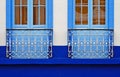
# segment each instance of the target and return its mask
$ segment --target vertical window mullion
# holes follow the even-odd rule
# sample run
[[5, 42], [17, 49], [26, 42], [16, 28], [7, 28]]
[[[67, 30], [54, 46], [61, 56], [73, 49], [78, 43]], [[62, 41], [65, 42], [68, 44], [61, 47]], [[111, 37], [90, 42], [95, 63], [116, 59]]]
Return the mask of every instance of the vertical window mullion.
[[20, 0], [20, 23], [22, 26], [22, 0]]
[[98, 0], [98, 25], [100, 25], [100, 0]]
[[81, 1], [81, 5], [80, 3], [81, 11], [81, 23], [80, 24], [82, 25], [83, 20], [82, 17], [83, 19], [82, 14], [83, 16], [82, 11], [83, 7], [82, 4], [82, 0]]
[[41, 4], [40, 6], [40, 0], [38, 0], [38, 25], [40, 25], [40, 8]]

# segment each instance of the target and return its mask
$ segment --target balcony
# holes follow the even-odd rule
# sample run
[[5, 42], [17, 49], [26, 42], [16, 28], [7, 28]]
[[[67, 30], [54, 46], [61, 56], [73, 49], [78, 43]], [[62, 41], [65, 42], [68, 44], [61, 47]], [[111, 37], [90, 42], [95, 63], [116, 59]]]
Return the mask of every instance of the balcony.
[[109, 58], [113, 57], [113, 45], [114, 41], [113, 36], [114, 38], [114, 34], [113, 30], [109, 30], [93, 29], [89, 30], [91, 29], [70, 29], [68, 32], [68, 56], [73, 59], [102, 59]]
[[35, 30], [29, 29], [31, 30], [27, 29], [25, 30], [23, 29], [14, 29], [10, 30], [7, 30], [7, 40], [6, 44], [7, 48], [6, 46], [7, 50], [6, 48], [7, 51], [6, 56], [10, 59], [47, 59], [51, 57], [52, 57], [52, 40], [53, 42], [52, 38], [53, 34], [52, 36], [52, 30], [37, 30], [33, 29]]

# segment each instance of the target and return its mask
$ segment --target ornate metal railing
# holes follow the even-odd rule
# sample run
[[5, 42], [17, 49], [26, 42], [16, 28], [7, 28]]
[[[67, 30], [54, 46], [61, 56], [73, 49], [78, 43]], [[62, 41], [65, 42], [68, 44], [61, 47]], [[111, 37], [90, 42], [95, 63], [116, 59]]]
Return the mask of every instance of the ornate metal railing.
[[34, 30], [30, 29], [13, 29], [11, 30], [7, 30], [7, 40], [6, 44], [7, 48], [7, 54], [6, 52], [7, 57], [11, 59], [11, 58], [14, 59], [35, 59], [48, 58], [52, 57], [52, 37], [53, 35], [52, 30], [43, 30], [39, 29], [41, 30], [32, 29]]
[[113, 57], [113, 45], [114, 41], [113, 36], [114, 38], [114, 34], [113, 30], [97, 29], [70, 29], [68, 32], [68, 56], [72, 58], [79, 58], [84, 59], [89, 58], [87, 59], [93, 58], [97, 59], [102, 58], [109, 58]]

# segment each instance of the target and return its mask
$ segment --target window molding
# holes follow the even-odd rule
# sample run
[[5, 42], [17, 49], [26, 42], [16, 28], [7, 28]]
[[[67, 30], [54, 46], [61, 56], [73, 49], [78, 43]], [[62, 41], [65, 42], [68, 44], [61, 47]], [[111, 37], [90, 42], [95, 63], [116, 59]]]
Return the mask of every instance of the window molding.
[[[32, 22], [34, 21], [32, 20], [31, 16], [28, 15], [28, 18], [29, 19], [31, 20], [27, 21], [31, 23], [23, 26], [24, 25], [16, 25], [14, 26], [13, 22], [14, 24], [13, 11], [13, 7], [14, 9], [13, 4], [14, 0], [6, 0], [6, 25], [7, 29], [15, 29], [19, 28], [26, 29], [32, 29], [30, 28], [35, 29], [37, 28], [42, 29], [52, 29], [53, 27], [53, 0], [49, 0], [45, 1], [47, 2], [46, 8], [47, 6], [47, 10], [46, 15], [48, 16], [46, 20], [47, 20], [47, 22], [46, 26], [41, 25], [34, 27], [32, 26], [34, 26]], [[29, 8], [33, 6], [29, 6], [28, 9], [31, 9]], [[28, 13], [29, 15], [30, 11], [28, 11]], [[30, 3], [32, 0], [29, 0]], [[28, 25], [31, 27], [26, 26]]]
[[[114, 1], [113, 0], [107, 0], [107, 16], [106, 17], [107, 17], [107, 19], [106, 22], [108, 22], [106, 23], [107, 26], [105, 28], [104, 25], [93, 25], [91, 21], [88, 22], [91, 23], [90, 26], [92, 26], [93, 29], [99, 29], [100, 28], [100, 29], [113, 29], [114, 28]], [[89, 27], [87, 27], [86, 25], [85, 26], [84, 25], [83, 26], [81, 25], [81, 26], [75, 26], [75, 24], [74, 24], [74, 15], [73, 14], [74, 14], [74, 11], [75, 9], [74, 9], [74, 5], [75, 3], [74, 2], [75, 2], [75, 0], [73, 1], [73, 0], [68, 0], [68, 27], [69, 29], [73, 29], [73, 28], [79, 29], [80, 27], [81, 29], [89, 29]], [[93, 7], [89, 7], [88, 9]], [[91, 0], [89, 0], [90, 2]], [[91, 13], [90, 14], [91, 15]], [[90, 19], [88, 18], [88, 19]], [[72, 9], [72, 10], [71, 10]], [[88, 16], [89, 17], [89, 16]], [[92, 18], [92, 17], [91, 17]]]

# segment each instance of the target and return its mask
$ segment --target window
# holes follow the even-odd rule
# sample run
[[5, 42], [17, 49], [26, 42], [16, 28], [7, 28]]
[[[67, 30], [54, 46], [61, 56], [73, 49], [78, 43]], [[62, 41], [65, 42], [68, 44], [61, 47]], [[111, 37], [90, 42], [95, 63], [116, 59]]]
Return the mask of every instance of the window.
[[46, 24], [46, 0], [34, 0], [33, 5], [33, 24], [36, 25], [42, 24], [40, 25]]
[[75, 10], [76, 14], [75, 12], [76, 18], [74, 19], [76, 19], [75, 23], [79, 25], [82, 24], [80, 25], [88, 24], [88, 0], [76, 0], [76, 6], [75, 4], [76, 9], [75, 7], [76, 11]]
[[15, 24], [19, 24], [17, 25], [22, 24], [27, 24], [27, 11], [28, 7], [27, 4], [27, 0], [15, 0], [15, 5], [14, 3], [15, 7], [14, 5], [15, 9]]
[[52, 28], [52, 19], [51, 19], [53, 15], [52, 16], [52, 11], [51, 7], [52, 3], [51, 2], [53, 1], [45, 0], [13, 0], [12, 3], [12, 17], [13, 15], [12, 21], [13, 19], [12, 23], [12, 25], [13, 23], [12, 28], [30, 28], [28, 29], [33, 28], [43, 28], [47, 29], [48, 28]]
[[69, 17], [73, 17], [73, 20], [71, 19], [72, 24], [73, 22], [73, 27], [76, 28], [88, 28], [86, 29], [94, 28], [98, 28], [96, 29], [101, 28], [106, 28], [107, 30], [108, 26], [108, 13], [109, 15], [108, 10], [108, 0], [75, 0], [71, 1], [73, 3], [72, 6], [68, 6], [74, 9], [72, 10], [71, 11], [71, 15], [74, 15]]
[[96, 24], [104, 25], [106, 22], [105, 23], [106, 18], [105, 14], [106, 16], [106, 10], [105, 6], [106, 4], [106, 0], [93, 0], [93, 24], [97, 25]]

